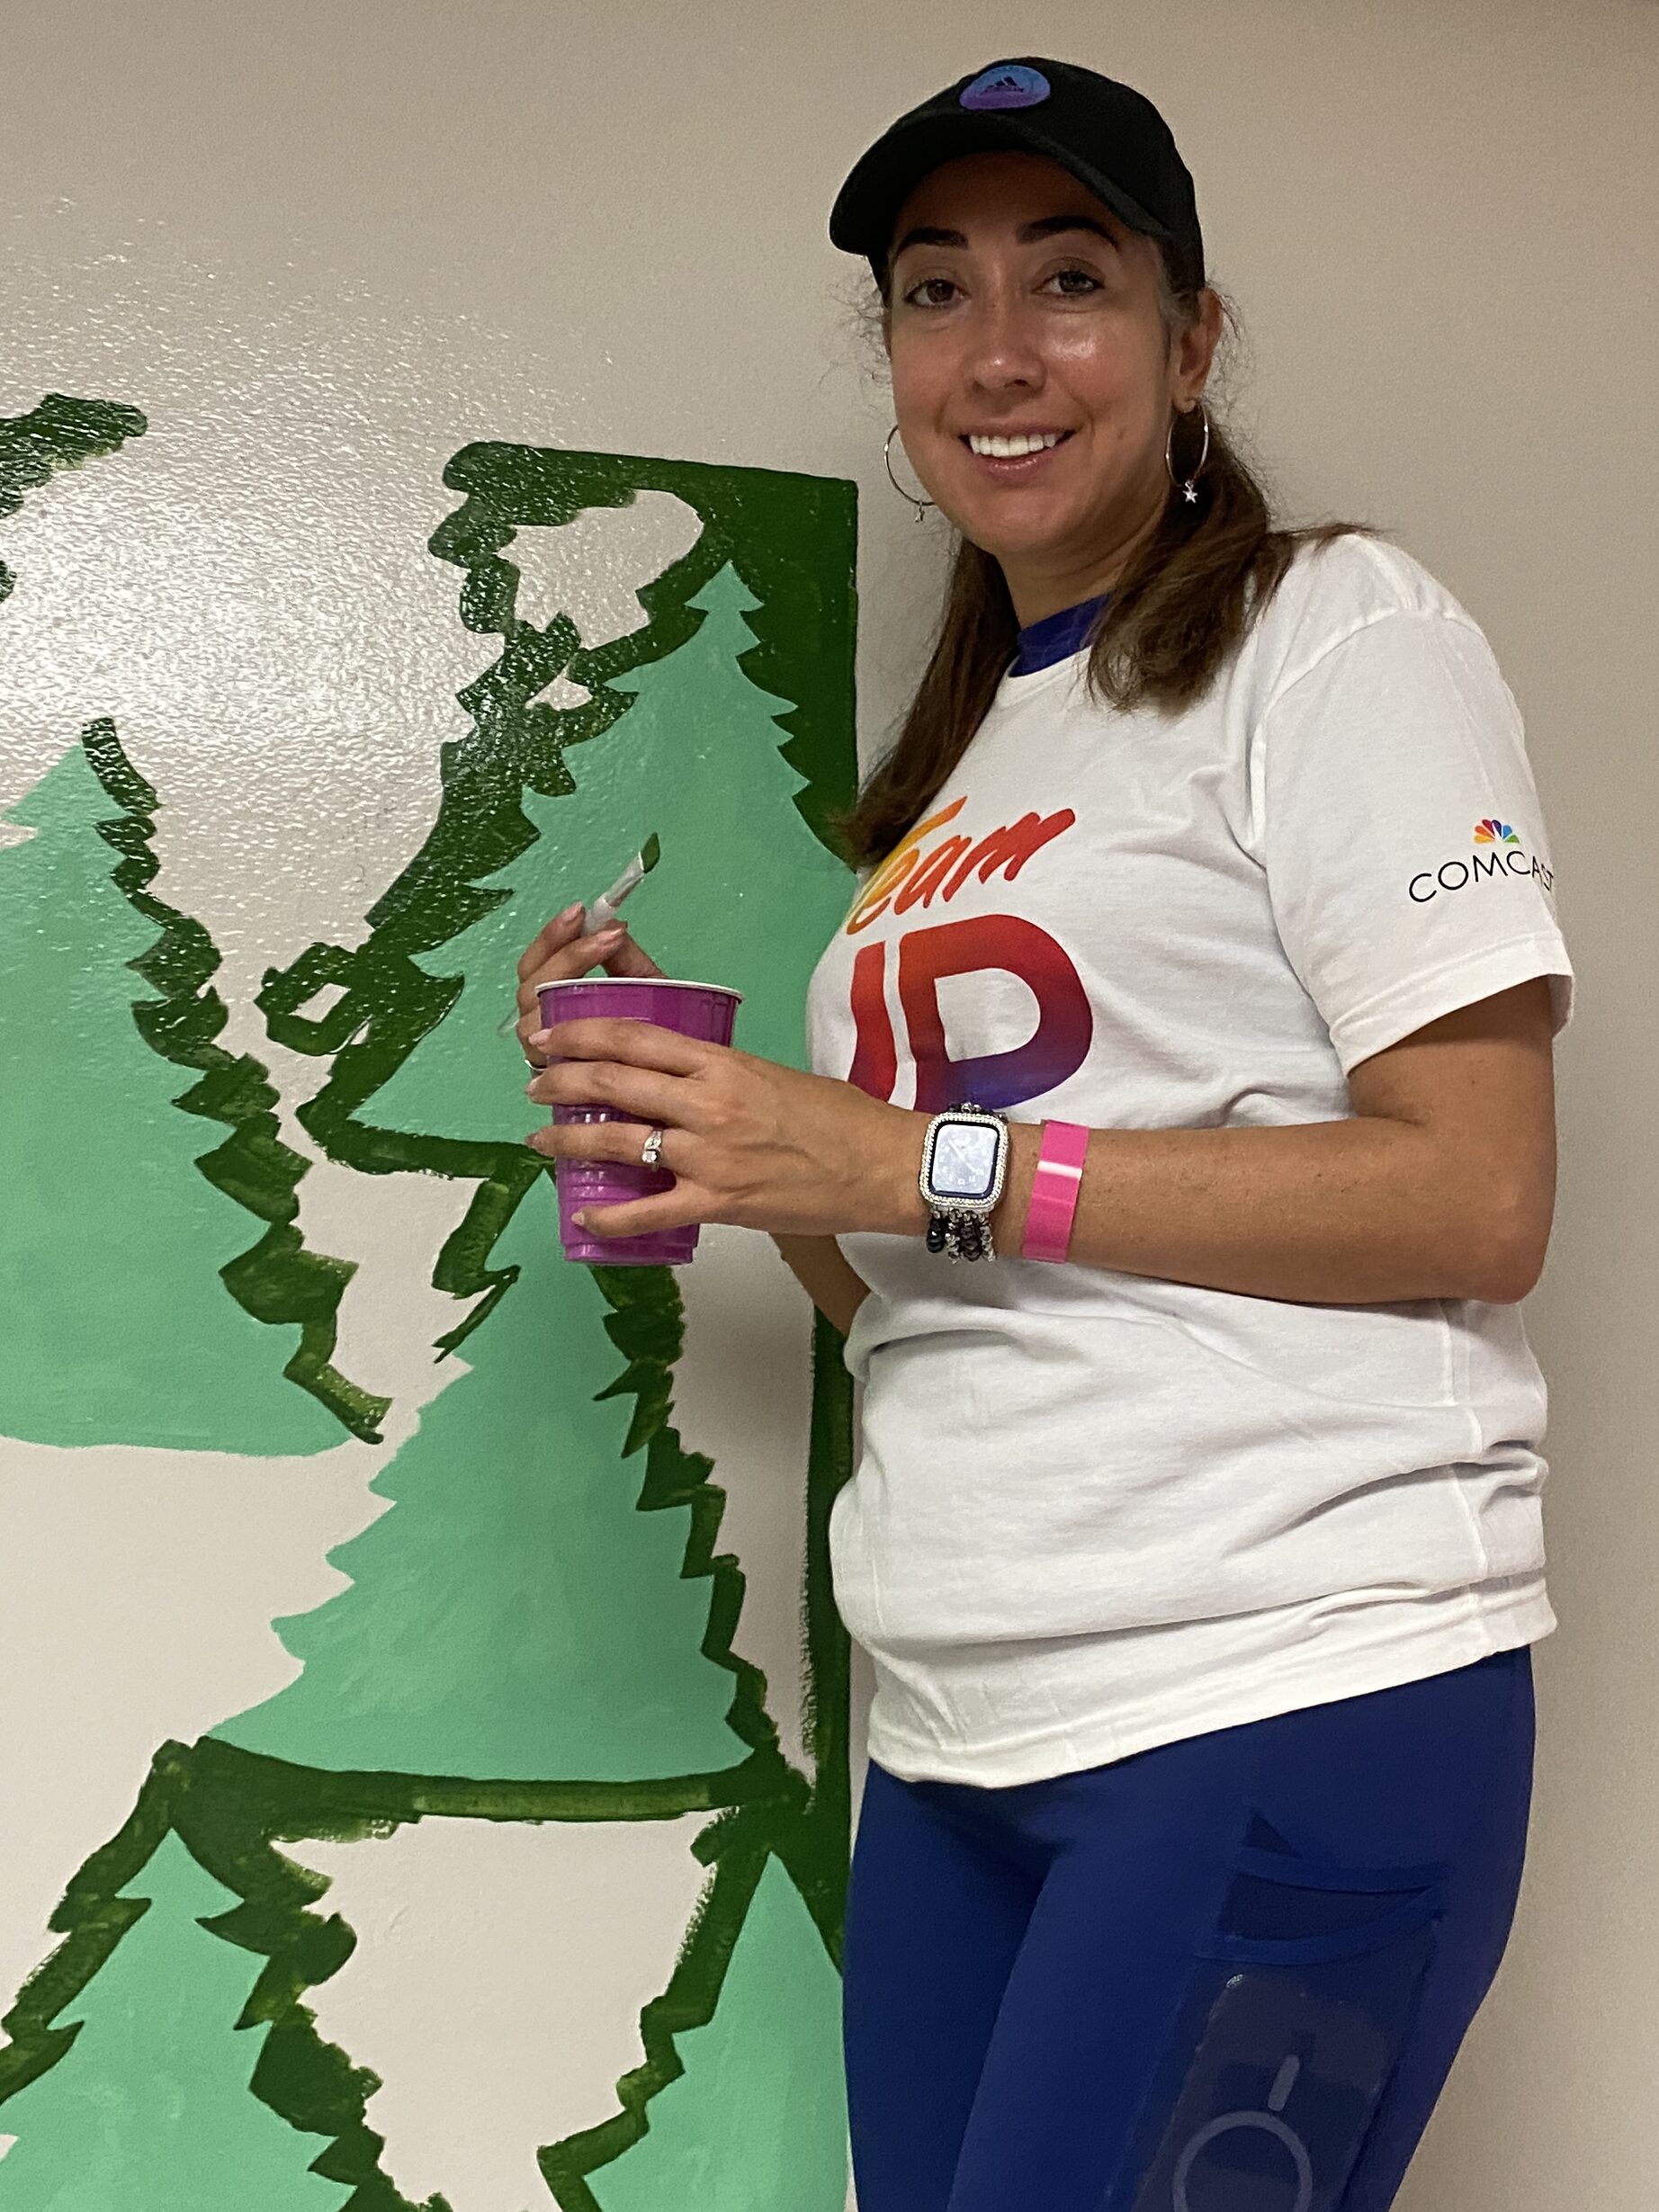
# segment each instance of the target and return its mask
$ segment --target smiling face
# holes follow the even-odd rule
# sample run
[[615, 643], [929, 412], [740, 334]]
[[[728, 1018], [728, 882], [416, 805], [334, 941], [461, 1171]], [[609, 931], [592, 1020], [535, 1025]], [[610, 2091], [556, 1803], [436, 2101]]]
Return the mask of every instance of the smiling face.
[[[968, 155], [940, 165], [919, 182], [899, 211], [892, 233], [885, 329], [900, 440], [926, 490], [963, 534], [1000, 560], [1021, 625], [1107, 589], [1134, 547], [1154, 528], [1171, 487], [1163, 457], [1170, 415], [1200, 395], [1220, 331], [1220, 301], [1206, 287], [1197, 326], [1170, 338], [1158, 310], [1158, 250], [1060, 166], [1036, 155], [1010, 150]], [[1060, 432], [1046, 451], [1019, 458], [975, 453], [970, 434], [1011, 437]]]

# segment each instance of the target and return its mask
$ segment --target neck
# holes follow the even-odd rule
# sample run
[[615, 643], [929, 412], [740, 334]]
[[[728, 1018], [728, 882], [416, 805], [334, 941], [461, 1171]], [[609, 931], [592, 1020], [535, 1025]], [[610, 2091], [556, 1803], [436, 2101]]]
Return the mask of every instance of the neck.
[[1154, 534], [1164, 510], [1164, 496], [1161, 493], [1155, 503], [1104, 552], [1097, 542], [1087, 557], [1075, 558], [1064, 548], [1036, 549], [1007, 556], [998, 554], [1018, 628], [1026, 628], [1047, 616], [1111, 590], [1134, 554]]

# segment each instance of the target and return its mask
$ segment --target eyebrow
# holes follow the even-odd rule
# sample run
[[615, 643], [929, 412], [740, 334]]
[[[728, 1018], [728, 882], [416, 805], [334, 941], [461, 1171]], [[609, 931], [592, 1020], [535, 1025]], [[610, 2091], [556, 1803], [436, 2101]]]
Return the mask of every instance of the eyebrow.
[[[1116, 246], [1118, 240], [1105, 224], [1081, 213], [1049, 216], [1022, 226], [1016, 235], [1018, 242], [1023, 245], [1071, 230], [1081, 230], [1093, 233]], [[894, 263], [911, 244], [965, 249], [969, 241], [962, 231], [928, 226], [916, 226], [908, 231], [888, 257]]]

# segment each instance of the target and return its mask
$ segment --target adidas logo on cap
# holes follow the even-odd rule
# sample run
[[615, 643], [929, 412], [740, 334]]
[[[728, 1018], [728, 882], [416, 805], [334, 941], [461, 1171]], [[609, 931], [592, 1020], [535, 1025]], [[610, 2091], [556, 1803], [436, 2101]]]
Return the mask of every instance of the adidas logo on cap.
[[959, 94], [959, 106], [971, 112], [1029, 107], [1049, 98], [1053, 88], [1044, 74], [1023, 64], [994, 65], [976, 76]]

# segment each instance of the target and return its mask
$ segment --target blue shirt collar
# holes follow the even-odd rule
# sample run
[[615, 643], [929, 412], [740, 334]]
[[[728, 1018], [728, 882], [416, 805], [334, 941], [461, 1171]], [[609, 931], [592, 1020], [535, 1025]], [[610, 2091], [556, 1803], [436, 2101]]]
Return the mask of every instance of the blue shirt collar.
[[1018, 653], [1005, 673], [1015, 676], [1032, 674], [1076, 652], [1082, 647], [1091, 619], [1110, 596], [1103, 593], [1018, 629]]

